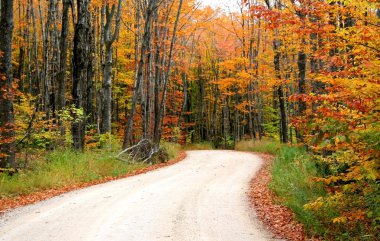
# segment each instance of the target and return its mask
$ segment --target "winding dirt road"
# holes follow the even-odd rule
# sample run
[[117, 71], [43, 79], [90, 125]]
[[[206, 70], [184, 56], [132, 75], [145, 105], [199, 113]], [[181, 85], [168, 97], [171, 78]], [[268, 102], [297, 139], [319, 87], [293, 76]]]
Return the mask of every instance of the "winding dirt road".
[[191, 151], [185, 160], [172, 166], [161, 169], [145, 174], [76, 191], [36, 204], [17, 209], [0, 217], [0, 240], [31, 241], [50, 241], [57, 240], [68, 241], [85, 240], [114, 241], [118, 240], [129, 241], [159, 241], [163, 240], [184, 241], [249, 241], [272, 240], [271, 235], [257, 220], [249, 205], [247, 194], [249, 182], [262, 165], [260, 158], [252, 154], [229, 151]]

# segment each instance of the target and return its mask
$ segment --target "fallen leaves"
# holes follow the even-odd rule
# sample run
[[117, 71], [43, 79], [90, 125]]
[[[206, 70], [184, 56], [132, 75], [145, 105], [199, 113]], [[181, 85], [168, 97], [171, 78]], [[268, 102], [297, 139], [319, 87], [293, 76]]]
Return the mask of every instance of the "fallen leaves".
[[268, 186], [271, 180], [270, 168], [273, 156], [265, 154], [258, 154], [265, 162], [263, 168], [259, 171], [255, 177], [251, 182], [251, 186], [249, 195], [250, 199], [259, 219], [269, 228], [277, 238], [295, 241], [314, 240], [320, 240], [317, 238], [307, 238], [304, 226], [296, 221], [292, 212], [289, 208], [273, 203], [276, 197], [271, 191]]

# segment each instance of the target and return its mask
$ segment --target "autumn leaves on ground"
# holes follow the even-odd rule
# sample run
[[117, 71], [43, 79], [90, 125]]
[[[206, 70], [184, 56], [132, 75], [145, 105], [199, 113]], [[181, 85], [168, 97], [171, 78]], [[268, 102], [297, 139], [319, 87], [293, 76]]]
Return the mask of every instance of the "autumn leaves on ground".
[[[329, 240], [376, 240], [380, 235], [379, 183], [380, 135], [380, 3], [374, 0], [235, 0], [235, 7], [214, 9], [194, 0], [1, 0], [0, 17], [0, 169], [0, 204], [11, 197], [47, 190], [78, 186], [135, 172], [155, 163], [165, 162], [181, 149], [180, 145], [198, 149], [206, 148], [231, 149], [269, 153], [275, 158], [266, 170], [268, 182], [260, 185], [270, 187], [271, 193], [260, 197], [264, 203], [269, 195], [274, 203], [284, 205], [303, 226], [303, 234], [288, 239], [311, 237]], [[257, 201], [258, 189], [252, 194]]]

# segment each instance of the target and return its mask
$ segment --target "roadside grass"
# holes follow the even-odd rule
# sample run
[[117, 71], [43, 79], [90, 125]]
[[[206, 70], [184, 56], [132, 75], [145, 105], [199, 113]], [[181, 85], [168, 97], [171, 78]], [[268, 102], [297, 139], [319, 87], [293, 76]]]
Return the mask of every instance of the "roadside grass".
[[303, 148], [287, 146], [282, 146], [277, 152], [277, 153], [272, 164], [272, 180], [269, 186], [272, 191], [277, 195], [279, 199], [278, 201], [289, 208], [294, 212], [297, 219], [299, 221], [304, 225], [308, 235], [312, 236], [316, 235], [320, 236], [324, 236], [326, 230], [315, 214], [311, 211], [304, 208], [304, 205], [326, 194], [322, 186], [311, 179], [318, 176], [319, 176], [316, 164], [311, 155], [306, 152]]
[[295, 215], [296, 219], [304, 225], [309, 236], [324, 236], [326, 230], [313, 212], [304, 208], [304, 205], [326, 194], [323, 187], [313, 181], [312, 178], [319, 176], [317, 167], [313, 157], [302, 148], [294, 146], [285, 145], [273, 140], [267, 139], [260, 141], [244, 141], [237, 143], [235, 149], [242, 151], [251, 151], [260, 153], [271, 154], [274, 158], [271, 168], [272, 179], [268, 187], [276, 194], [277, 202], [291, 209]]
[[236, 150], [243, 151], [249, 151], [261, 153], [276, 155], [276, 154], [281, 147], [282, 146], [279, 142], [269, 139], [264, 139], [260, 141], [252, 140], [238, 142], [235, 147]]
[[165, 149], [168, 155], [169, 159], [172, 159], [176, 157], [181, 153], [182, 149], [183, 149], [181, 145], [177, 143], [166, 142], [162, 142], [161, 145], [161, 147]]
[[[0, 198], [14, 197], [20, 195], [28, 194], [45, 190], [62, 188], [68, 186], [77, 185], [94, 181], [101, 180], [107, 177], [120, 177], [132, 172], [149, 166], [149, 164], [135, 163], [128, 163], [115, 159], [120, 149], [120, 148], [112, 138], [108, 138], [101, 149], [91, 149], [84, 152], [76, 152], [70, 149], [64, 149], [47, 152], [43, 155], [28, 163], [28, 168], [19, 170], [19, 172], [11, 176], [5, 174], [0, 174]], [[183, 148], [178, 144], [164, 142], [160, 145], [166, 150], [169, 159], [173, 159], [179, 155]]]
[[67, 186], [80, 184], [102, 179], [106, 177], [118, 177], [143, 168], [149, 166], [146, 164], [128, 164], [115, 159], [116, 153], [109, 149], [90, 150], [83, 153], [70, 150], [56, 150], [46, 154], [43, 158], [34, 161], [30, 164], [30, 168], [23, 170], [13, 176], [9, 176], [5, 174], [0, 175], [0, 198], [13, 197], [22, 194], [28, 194], [39, 191], [56, 188], [61, 188]]

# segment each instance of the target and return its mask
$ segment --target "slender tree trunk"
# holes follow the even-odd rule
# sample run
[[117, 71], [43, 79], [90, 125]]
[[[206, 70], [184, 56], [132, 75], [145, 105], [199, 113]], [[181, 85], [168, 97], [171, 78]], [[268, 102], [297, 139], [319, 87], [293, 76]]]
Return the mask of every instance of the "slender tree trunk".
[[[298, 62], [297, 60], [298, 68], [298, 77], [299, 75], [298, 84], [298, 94], [302, 96], [306, 93], [306, 69], [307, 57], [303, 46], [306, 46], [306, 41], [304, 37], [302, 37], [301, 42], [301, 48], [299, 52], [298, 53]], [[302, 29], [306, 29], [305, 22], [305, 17], [306, 19], [305, 12], [307, 11], [303, 11], [301, 10], [306, 10], [306, 6], [303, 5], [303, 3], [297, 7], [294, 1], [292, 1], [292, 3], [295, 7], [297, 16], [298, 16], [302, 23]], [[304, 101], [300, 98], [298, 102], [298, 110], [297, 114], [301, 119], [304, 114], [305, 114], [306, 108], [306, 102]], [[300, 143], [304, 142], [304, 139], [302, 134], [300, 130], [296, 128], [296, 134], [297, 142]], [[313, 60], [311, 61], [312, 63], [310, 64], [313, 64]]]
[[125, 130], [124, 134], [123, 149], [127, 148], [129, 141], [131, 137], [133, 125], [133, 119], [136, 111], [137, 99], [140, 86], [143, 80], [144, 74], [144, 67], [146, 63], [147, 51], [150, 42], [151, 36], [152, 22], [154, 14], [154, 11], [157, 7], [157, 0], [150, 0], [148, 4], [147, 11], [145, 15], [145, 21], [144, 34], [142, 40], [141, 50], [140, 52], [141, 56], [139, 62], [137, 73], [137, 76], [134, 82], [133, 91], [132, 102], [132, 106], [126, 129]]
[[168, 64], [167, 69], [165, 73], [163, 87], [163, 95], [160, 106], [159, 110], [158, 119], [154, 120], [156, 121], [154, 129], [154, 143], [158, 146], [160, 141], [162, 132], [163, 118], [165, 115], [165, 108], [164, 108], [166, 101], [166, 95], [170, 77], [172, 64], [172, 60], [174, 45], [176, 41], [176, 37], [179, 19], [180, 17], [183, 1], [184, 0], [180, 0], [179, 3], [176, 19], [174, 25], [173, 34], [171, 42], [170, 47], [168, 58]]
[[188, 100], [188, 87], [187, 78], [186, 74], [183, 73], [182, 75], [183, 85], [184, 98], [181, 110], [179, 116], [177, 127], [180, 128], [181, 128], [183, 119], [183, 116], [187, 106]]
[[[273, 103], [275, 110], [277, 106], [276, 99], [277, 96], [280, 108], [280, 136], [281, 142], [286, 143], [288, 142], [288, 131], [287, 122], [286, 103], [286, 99], [283, 88], [282, 83], [280, 83], [279, 86], [275, 87], [273, 93], [274, 99]], [[278, 39], [278, 31], [276, 30], [276, 34], [275, 38], [273, 42], [274, 56], [274, 65], [277, 79], [281, 81], [281, 72], [280, 74], [281, 68], [281, 55], [279, 51], [279, 49], [282, 43], [281, 44], [281, 40]], [[266, 6], [267, 4], [268, 9], [272, 10], [271, 1], [269, 0], [265, 0]], [[278, 8], [278, 2], [275, 2], [275, 7]]]
[[223, 131], [224, 147], [225, 149], [228, 148], [228, 141], [230, 129], [229, 126], [229, 112], [228, 101], [228, 97], [225, 97], [224, 101], [223, 114]]
[[259, 87], [258, 79], [259, 77], [259, 62], [258, 58], [260, 49], [261, 37], [261, 21], [259, 18], [258, 22], [258, 26], [257, 39], [256, 38], [257, 43], [255, 53], [254, 51], [255, 57], [255, 77], [254, 86], [255, 92], [254, 96], [256, 108], [257, 114], [256, 112], [256, 117], [257, 127], [259, 135], [259, 139], [261, 140], [265, 133], [264, 132], [263, 123], [264, 115], [262, 95], [261, 92], [258, 91]]
[[57, 80], [58, 80], [57, 103], [57, 107], [58, 111], [62, 110], [66, 105], [65, 90], [66, 92], [66, 85], [67, 73], [66, 75], [67, 67], [67, 56], [68, 42], [67, 38], [69, 29], [69, 10], [71, 3], [72, 0], [63, 0], [62, 23], [60, 43], [60, 69]]
[[[247, 101], [248, 99], [248, 125], [250, 137], [252, 139], [256, 138], [256, 128], [258, 132], [258, 125], [255, 125], [255, 111], [254, 104], [257, 105], [257, 103], [254, 103], [254, 96], [256, 96], [256, 92], [254, 95], [254, 80], [250, 79], [248, 86]], [[257, 64], [255, 57], [257, 58], [254, 53], [255, 52], [254, 47], [254, 33], [255, 35], [254, 21], [253, 17], [250, 18], [252, 18], [249, 23], [248, 26], [252, 25], [251, 34], [249, 44], [248, 59], [249, 57], [249, 70], [253, 72], [254, 66], [254, 64], [258, 65]], [[259, 41], [259, 38], [258, 40], [255, 41]], [[253, 75], [252, 78], [254, 78]], [[256, 52], [258, 51], [257, 49]]]
[[15, 150], [14, 137], [15, 136], [14, 127], [13, 92], [12, 87], [13, 82], [12, 67], [12, 45], [13, 23], [13, 0], [1, 0], [0, 21], [0, 29], [2, 36], [0, 39], [0, 53], [1, 51], [0, 60], [0, 167], [15, 167]]
[[102, 92], [102, 104], [101, 123], [100, 121], [101, 125], [100, 131], [102, 134], [111, 132], [111, 115], [112, 107], [111, 109], [112, 97], [112, 76], [111, 78], [112, 72], [113, 50], [113, 46], [106, 46], [105, 55], [105, 61], [103, 73]]
[[57, 88], [58, 78], [60, 70], [60, 44], [58, 26], [58, 20], [59, 16], [58, 11], [58, 0], [50, 0], [52, 6], [51, 8], [52, 28], [49, 32], [50, 40], [51, 44], [50, 51], [52, 52], [51, 57], [48, 75], [48, 86], [49, 104], [49, 108], [52, 113], [52, 117], [55, 118], [56, 116], [56, 100]]
[[31, 94], [32, 94], [32, 85], [31, 74], [32, 56], [32, 51], [30, 39], [30, 33], [31, 21], [30, 23], [31, 18], [30, 16], [31, 14], [29, 2], [28, 0], [27, 13], [27, 20], [26, 24], [27, 24], [25, 33], [26, 31], [27, 49], [27, 54], [28, 60], [26, 77], [28, 85], [28, 93]]
[[[306, 79], [306, 63], [307, 59], [306, 55], [304, 51], [300, 51], [298, 54], [298, 61], [299, 77], [298, 90], [298, 94], [303, 95], [306, 93], [306, 88], [305, 86], [306, 82], [305, 77]], [[298, 102], [298, 116], [301, 117], [305, 114], [306, 108], [306, 103], [301, 98]], [[297, 141], [301, 144], [304, 140], [302, 133], [298, 129], [296, 132]], [[304, 39], [302, 42], [305, 43]]]
[[34, 79], [32, 82], [33, 86], [32, 87], [32, 93], [36, 95], [39, 93], [40, 75], [39, 65], [38, 54], [38, 46], [37, 41], [38, 43], [37, 33], [36, 18], [33, 4], [33, 0], [30, 0], [30, 8], [32, 21], [33, 29], [33, 44], [34, 56], [34, 60], [35, 70]]
[[[23, 76], [24, 72], [25, 60], [25, 52], [26, 52], [24, 43], [26, 39], [26, 32], [27, 26], [25, 26], [23, 32], [21, 27], [20, 26], [18, 35], [19, 33], [20, 42], [22, 42], [18, 44], [20, 45], [19, 52], [19, 58], [18, 62], [19, 64], [18, 69], [15, 75], [15, 79], [18, 79], [19, 81], [19, 85], [21, 90], [24, 91], [24, 89], [25, 85]], [[24, 7], [26, 6], [21, 6], [21, 4], [20, 0], [19, 0], [18, 4], [19, 12], [19, 20], [21, 23], [21, 10], [26, 8]], [[27, 9], [26, 19], [30, 18], [29, 17], [29, 12]]]
[[[286, 102], [286, 98], [284, 92], [282, 83], [281, 83], [276, 87], [277, 89], [277, 93], [280, 111], [280, 130], [281, 140], [284, 144], [288, 142], [288, 132], [287, 123]], [[274, 61], [275, 71], [278, 79], [281, 81], [281, 73], [280, 75], [281, 66], [280, 68], [281, 55], [279, 51], [279, 48], [281, 44], [279, 40], [275, 39], [273, 43], [274, 51], [275, 52]]]
[[116, 5], [112, 4], [111, 11], [108, 3], [106, 6], [106, 14], [105, 18], [106, 22], [102, 28], [103, 28], [105, 51], [105, 62], [103, 68], [102, 94], [102, 109], [101, 118], [100, 125], [101, 123], [100, 132], [103, 133], [111, 133], [112, 111], [112, 78], [113, 56], [113, 44], [118, 36], [120, 27], [121, 9], [122, 0], [119, 0], [117, 6], [117, 11], [115, 19], [115, 27], [114, 32], [111, 32], [112, 22], [114, 18], [116, 9]]

